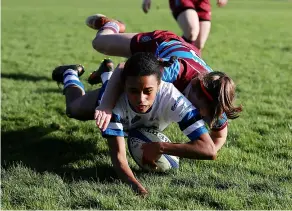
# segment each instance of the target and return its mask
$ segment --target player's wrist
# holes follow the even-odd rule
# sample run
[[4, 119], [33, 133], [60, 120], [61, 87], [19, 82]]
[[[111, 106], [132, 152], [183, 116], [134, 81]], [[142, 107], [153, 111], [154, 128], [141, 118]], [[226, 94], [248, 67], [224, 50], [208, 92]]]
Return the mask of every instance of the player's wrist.
[[165, 145], [164, 147], [165, 142], [154, 142], [157, 143], [158, 150], [160, 154], [165, 154]]

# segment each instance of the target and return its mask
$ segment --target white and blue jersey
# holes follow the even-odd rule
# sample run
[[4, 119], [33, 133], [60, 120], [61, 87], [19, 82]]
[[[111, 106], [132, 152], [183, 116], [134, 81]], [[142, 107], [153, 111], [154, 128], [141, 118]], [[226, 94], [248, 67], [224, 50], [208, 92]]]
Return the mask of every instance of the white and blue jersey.
[[145, 113], [137, 113], [132, 110], [125, 93], [120, 97], [113, 111], [111, 120], [106, 130], [102, 133], [104, 137], [109, 136], [127, 136], [127, 131], [134, 128], [143, 127], [152, 127], [162, 131], [169, 125], [174, 122], [178, 123], [180, 130], [192, 141], [197, 140], [201, 135], [208, 132], [198, 110], [188, 101], [186, 97], [179, 92], [172, 83], [161, 82], [157, 95], [152, 107]]

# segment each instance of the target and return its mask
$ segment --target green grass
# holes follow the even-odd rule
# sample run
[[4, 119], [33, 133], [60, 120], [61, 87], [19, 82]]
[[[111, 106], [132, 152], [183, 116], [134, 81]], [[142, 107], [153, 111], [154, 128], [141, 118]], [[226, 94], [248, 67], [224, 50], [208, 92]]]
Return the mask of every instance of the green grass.
[[[262, 0], [258, 1], [245, 1], [233, 0], [224, 8], [218, 9], [213, 1], [213, 15], [212, 30], [204, 51], [203, 56], [213, 69], [225, 71], [233, 78], [238, 87], [238, 102], [244, 105], [244, 112], [240, 118], [230, 123], [227, 143], [220, 152], [217, 161], [201, 161], [181, 159], [179, 171], [173, 171], [166, 174], [152, 174], [141, 172], [129, 155], [130, 165], [139, 179], [150, 191], [149, 197], [145, 199], [136, 196], [129, 187], [118, 180], [112, 168], [105, 139], [102, 139], [94, 122], [81, 122], [65, 117], [64, 97], [51, 78], [51, 71], [55, 66], [65, 63], [83, 63], [87, 70], [83, 79], [87, 89], [95, 89], [85, 82], [90, 72], [95, 69], [104, 56], [94, 51], [90, 45], [95, 32], [84, 25], [84, 21], [87, 16], [96, 13], [103, 13], [122, 20], [126, 23], [128, 32], [150, 31], [157, 29], [167, 29], [182, 34], [171, 16], [166, 1], [153, 1], [152, 9], [149, 15], [142, 14], [140, 1], [97, 0], [49, 0], [2, 0], [2, 40], [1, 51], [2, 55], [1, 86], [2, 90], [1, 117], [2, 158], [1, 169], [2, 209], [162, 209], [292, 209], [292, 111], [292, 76], [292, 31], [291, 27], [292, 13], [291, 1]], [[172, 125], [165, 132], [172, 140], [187, 141], [176, 125]], [[117, 62], [123, 61], [123, 58], [112, 58]]]

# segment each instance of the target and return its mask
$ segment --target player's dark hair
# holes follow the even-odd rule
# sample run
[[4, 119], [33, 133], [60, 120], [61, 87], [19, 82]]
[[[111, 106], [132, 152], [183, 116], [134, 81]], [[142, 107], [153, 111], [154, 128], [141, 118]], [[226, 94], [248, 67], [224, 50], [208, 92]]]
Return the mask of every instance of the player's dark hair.
[[228, 119], [233, 119], [237, 118], [242, 110], [242, 106], [241, 105], [237, 107], [234, 105], [235, 97], [235, 89], [236, 87], [232, 79], [222, 72], [216, 71], [201, 75], [197, 78], [199, 79], [197, 83], [195, 83], [195, 88], [198, 92], [199, 96], [204, 96], [212, 112], [213, 116], [211, 123], [211, 126], [224, 112]]
[[121, 74], [121, 78], [122, 82], [125, 82], [127, 77], [132, 76], [136, 77], [143, 76], [147, 76], [154, 75], [156, 76], [159, 83], [160, 83], [162, 76], [163, 65], [162, 62], [157, 59], [153, 53], [145, 52], [138, 52], [131, 56], [126, 62], [124, 66], [124, 68]]

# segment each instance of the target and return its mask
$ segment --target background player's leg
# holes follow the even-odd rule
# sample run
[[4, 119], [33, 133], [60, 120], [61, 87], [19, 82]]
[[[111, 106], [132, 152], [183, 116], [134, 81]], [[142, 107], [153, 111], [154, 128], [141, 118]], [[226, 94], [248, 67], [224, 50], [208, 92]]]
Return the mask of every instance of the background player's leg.
[[197, 38], [200, 30], [199, 20], [197, 12], [193, 9], [187, 9], [179, 14], [177, 18], [178, 25], [179, 25], [183, 32], [183, 37], [186, 41], [190, 43], [194, 42]]
[[201, 21], [199, 22], [200, 26], [200, 29], [199, 34], [197, 38], [194, 43], [195, 47], [196, 46], [201, 52], [204, 47], [209, 35], [211, 27], [211, 22], [209, 21]]

